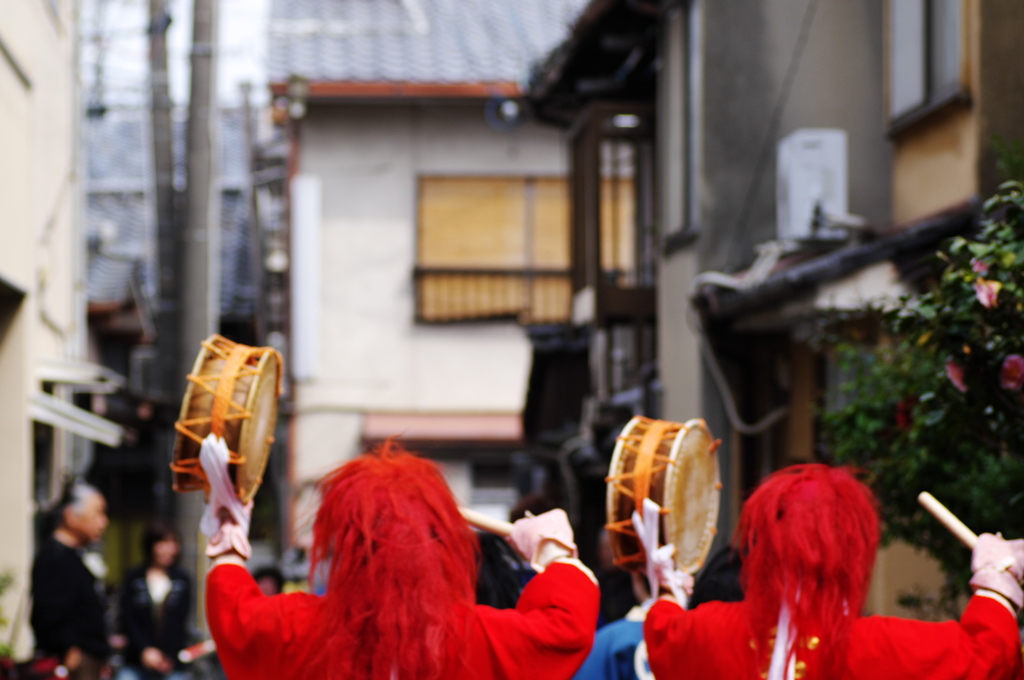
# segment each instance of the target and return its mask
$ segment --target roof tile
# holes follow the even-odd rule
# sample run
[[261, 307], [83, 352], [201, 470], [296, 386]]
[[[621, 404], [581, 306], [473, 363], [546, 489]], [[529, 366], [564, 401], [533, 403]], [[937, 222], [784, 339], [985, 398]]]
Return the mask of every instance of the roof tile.
[[292, 74], [323, 82], [434, 82], [443, 83], [524, 81], [532, 64], [543, 57], [566, 37], [570, 27], [588, 0], [272, 0], [269, 52], [269, 74], [271, 82], [285, 82]]

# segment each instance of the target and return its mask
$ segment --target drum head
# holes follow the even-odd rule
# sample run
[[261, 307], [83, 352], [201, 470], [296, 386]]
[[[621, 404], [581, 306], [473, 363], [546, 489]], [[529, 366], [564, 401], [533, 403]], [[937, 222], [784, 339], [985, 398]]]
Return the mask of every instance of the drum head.
[[260, 374], [259, 380], [249, 391], [245, 404], [252, 417], [244, 421], [239, 436], [239, 452], [244, 456], [244, 460], [236, 469], [235, 483], [240, 498], [244, 503], [252, 500], [262, 481], [268, 462], [277, 422], [278, 399], [277, 388], [279, 381], [281, 368], [278, 356], [275, 352], [267, 352], [261, 357], [258, 367]]
[[687, 422], [676, 438], [672, 448], [673, 465], [669, 466], [665, 479], [666, 492], [664, 505], [672, 509], [663, 519], [664, 538], [676, 547], [675, 561], [679, 569], [692, 573], [700, 569], [707, 557], [716, 534], [721, 488], [717, 454], [718, 442], [714, 439], [703, 420], [696, 419]]

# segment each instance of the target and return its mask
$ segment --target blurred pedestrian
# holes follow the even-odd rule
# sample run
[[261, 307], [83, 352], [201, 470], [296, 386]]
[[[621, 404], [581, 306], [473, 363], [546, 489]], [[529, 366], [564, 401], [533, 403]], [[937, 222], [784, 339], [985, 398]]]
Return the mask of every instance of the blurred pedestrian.
[[177, 653], [187, 645], [186, 625], [191, 603], [191, 582], [187, 573], [176, 565], [182, 548], [178, 532], [172, 525], [158, 521], [149, 524], [142, 540], [147, 562], [127, 572], [122, 588], [120, 602], [120, 625], [128, 642], [125, 652], [125, 665], [119, 672], [116, 680], [158, 680], [162, 678], [183, 680], [187, 677]]
[[628, 572], [616, 565], [609, 534], [606, 529], [602, 529], [598, 537], [598, 568], [596, 572], [601, 593], [601, 617], [599, 623], [599, 628], [616, 621], [620, 620], [640, 602], [636, 597], [632, 578]]
[[516, 553], [506, 539], [489, 533], [477, 532], [476, 536], [479, 546], [479, 567], [476, 588], [476, 603], [500, 609], [512, 609], [516, 607], [522, 591], [528, 581], [536, 574]]
[[279, 595], [283, 592], [285, 580], [282, 571], [273, 565], [261, 567], [253, 572], [253, 578], [262, 593], [267, 596]]
[[84, 483], [73, 483], [66, 489], [56, 510], [57, 527], [41, 546], [36, 556], [32, 573], [32, 605], [31, 624], [36, 638], [37, 654], [59, 658], [74, 680], [98, 680], [109, 649], [105, 619], [105, 595], [101, 579], [90, 570], [91, 560], [86, 559], [85, 548], [99, 540], [107, 527], [106, 500], [98, 490]]

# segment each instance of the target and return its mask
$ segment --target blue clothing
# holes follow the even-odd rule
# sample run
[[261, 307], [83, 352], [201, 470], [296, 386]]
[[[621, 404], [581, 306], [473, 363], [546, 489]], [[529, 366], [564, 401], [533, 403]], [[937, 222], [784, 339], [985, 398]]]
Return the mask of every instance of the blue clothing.
[[619, 619], [598, 630], [591, 652], [574, 677], [574, 680], [644, 680], [650, 676], [646, 658], [646, 647], [641, 648], [639, 652], [643, 658], [639, 660], [641, 667], [647, 673], [639, 679], [636, 672], [638, 647], [643, 640], [643, 620]]
[[168, 675], [164, 675], [151, 670], [136, 666], [125, 666], [120, 669], [115, 677], [115, 680], [191, 680], [191, 675], [183, 671], [174, 671]]

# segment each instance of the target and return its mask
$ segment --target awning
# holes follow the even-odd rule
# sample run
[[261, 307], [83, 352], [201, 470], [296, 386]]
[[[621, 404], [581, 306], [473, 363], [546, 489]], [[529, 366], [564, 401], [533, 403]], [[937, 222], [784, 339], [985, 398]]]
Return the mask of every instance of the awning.
[[60, 428], [72, 433], [111, 447], [120, 446], [124, 433], [124, 428], [113, 422], [43, 392], [36, 392], [30, 399], [30, 414], [33, 420]]
[[111, 369], [98, 364], [82, 361], [47, 358], [38, 358], [36, 362], [36, 378], [42, 382], [49, 382], [75, 385], [82, 391], [106, 394], [112, 393], [124, 387], [126, 383], [125, 378]]
[[517, 413], [477, 414], [370, 413], [364, 417], [363, 440], [377, 441], [394, 436], [401, 437], [403, 441], [434, 442], [521, 443], [523, 435], [521, 415]]

